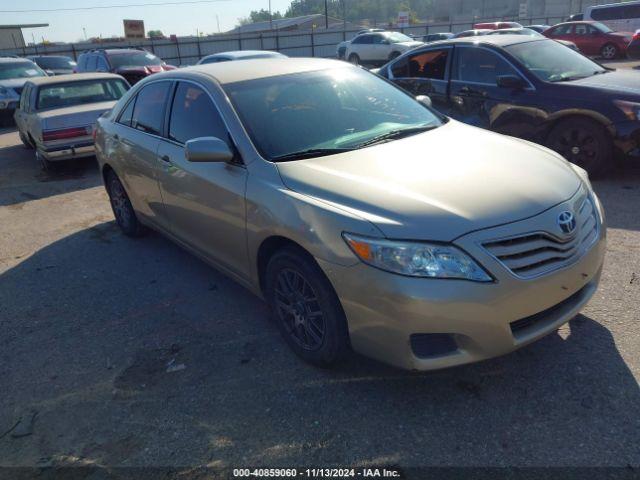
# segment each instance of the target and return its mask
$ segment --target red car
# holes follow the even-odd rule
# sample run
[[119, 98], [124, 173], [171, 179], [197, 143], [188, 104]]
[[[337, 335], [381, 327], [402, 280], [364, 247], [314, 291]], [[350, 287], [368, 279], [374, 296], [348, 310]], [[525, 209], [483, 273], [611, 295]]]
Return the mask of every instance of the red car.
[[477, 23], [473, 25], [473, 29], [479, 29], [496, 30], [510, 28], [523, 28], [522, 25], [516, 22], [492, 22], [488, 23]]
[[555, 40], [566, 40], [575, 43], [583, 54], [590, 56], [600, 56], [605, 59], [613, 59], [624, 55], [631, 40], [633, 35], [631, 32], [615, 32], [600, 22], [586, 21], [579, 22], [568, 22], [559, 24], [552, 27], [543, 32], [545, 36]]

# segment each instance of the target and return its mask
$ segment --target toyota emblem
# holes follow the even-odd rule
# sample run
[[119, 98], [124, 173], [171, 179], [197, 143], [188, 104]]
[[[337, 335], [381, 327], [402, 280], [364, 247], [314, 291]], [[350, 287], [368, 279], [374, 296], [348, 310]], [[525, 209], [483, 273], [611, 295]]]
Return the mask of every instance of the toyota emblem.
[[569, 211], [565, 211], [560, 213], [558, 217], [557, 222], [562, 232], [566, 234], [571, 234], [575, 230], [576, 226], [576, 221], [575, 217], [573, 213]]

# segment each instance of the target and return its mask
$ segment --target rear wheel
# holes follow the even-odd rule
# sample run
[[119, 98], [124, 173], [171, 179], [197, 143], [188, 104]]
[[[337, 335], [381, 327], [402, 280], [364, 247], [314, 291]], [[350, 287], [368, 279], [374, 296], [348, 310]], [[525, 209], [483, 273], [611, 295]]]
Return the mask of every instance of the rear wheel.
[[339, 300], [328, 279], [309, 255], [297, 248], [288, 247], [279, 251], [270, 259], [266, 270], [265, 295], [278, 326], [287, 343], [295, 353], [306, 361], [320, 367], [327, 367], [336, 363], [345, 356], [349, 348], [346, 320]]
[[349, 62], [355, 65], [360, 65], [360, 59], [358, 55], [354, 53], [352, 53], [349, 57]]
[[617, 58], [619, 55], [619, 50], [617, 46], [613, 44], [607, 44], [602, 47], [600, 54], [601, 53], [602, 58], [606, 59], [608, 60]]
[[584, 118], [573, 118], [561, 122], [552, 129], [547, 140], [547, 146], [565, 157], [569, 161], [574, 163], [588, 171], [590, 175], [595, 176], [601, 174], [610, 167], [613, 155], [613, 148], [610, 136], [602, 126], [592, 120]]
[[120, 180], [114, 172], [112, 171], [107, 173], [106, 184], [111, 206], [117, 223], [124, 234], [131, 237], [140, 237], [145, 231], [145, 227], [139, 221], [133, 208], [129, 198]]

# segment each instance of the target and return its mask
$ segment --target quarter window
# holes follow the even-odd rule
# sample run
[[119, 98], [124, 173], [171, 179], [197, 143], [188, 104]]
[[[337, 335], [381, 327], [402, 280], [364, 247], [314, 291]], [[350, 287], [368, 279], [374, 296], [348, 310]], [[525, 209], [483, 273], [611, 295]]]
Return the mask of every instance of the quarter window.
[[136, 99], [134, 97], [128, 104], [121, 114], [119, 118], [118, 123], [120, 123], [127, 126], [131, 126], [132, 117], [135, 103]]
[[162, 129], [166, 100], [172, 83], [165, 81], [150, 84], [144, 87], [138, 94], [132, 117], [131, 126], [147, 133], [158, 135], [162, 134]]
[[363, 35], [356, 37], [352, 42], [352, 44], [372, 44], [373, 42], [373, 36], [371, 35]]
[[565, 25], [561, 25], [557, 27], [550, 32], [551, 36], [568, 35], [570, 34], [572, 29], [572, 25], [571, 24], [567, 24]]
[[185, 143], [189, 140], [200, 137], [216, 137], [227, 142], [228, 136], [226, 127], [217, 109], [206, 92], [199, 87], [189, 83], [181, 82], [176, 90], [172, 106], [169, 128], [169, 138], [180, 143]]
[[491, 51], [480, 48], [461, 48], [458, 50], [456, 66], [454, 69], [454, 79], [464, 81], [493, 85], [497, 85], [497, 77], [505, 75], [518, 75], [512, 67], [502, 58]]

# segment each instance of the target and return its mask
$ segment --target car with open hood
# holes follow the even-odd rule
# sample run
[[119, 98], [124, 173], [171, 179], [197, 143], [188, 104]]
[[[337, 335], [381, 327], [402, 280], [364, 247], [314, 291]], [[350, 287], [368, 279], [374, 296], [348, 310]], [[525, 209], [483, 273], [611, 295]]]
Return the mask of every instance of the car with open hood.
[[196, 66], [164, 73], [141, 81], [106, 115], [99, 118], [96, 133], [96, 155], [118, 226], [126, 235], [139, 236], [147, 226], [162, 232], [266, 300], [285, 340], [301, 358], [325, 367], [339, 361], [350, 349], [405, 369], [426, 370], [459, 365], [507, 353], [549, 334], [577, 314], [597, 289], [605, 250], [605, 222], [603, 209], [584, 171], [548, 149], [451, 120], [384, 79], [342, 61], [298, 58], [258, 60]]

